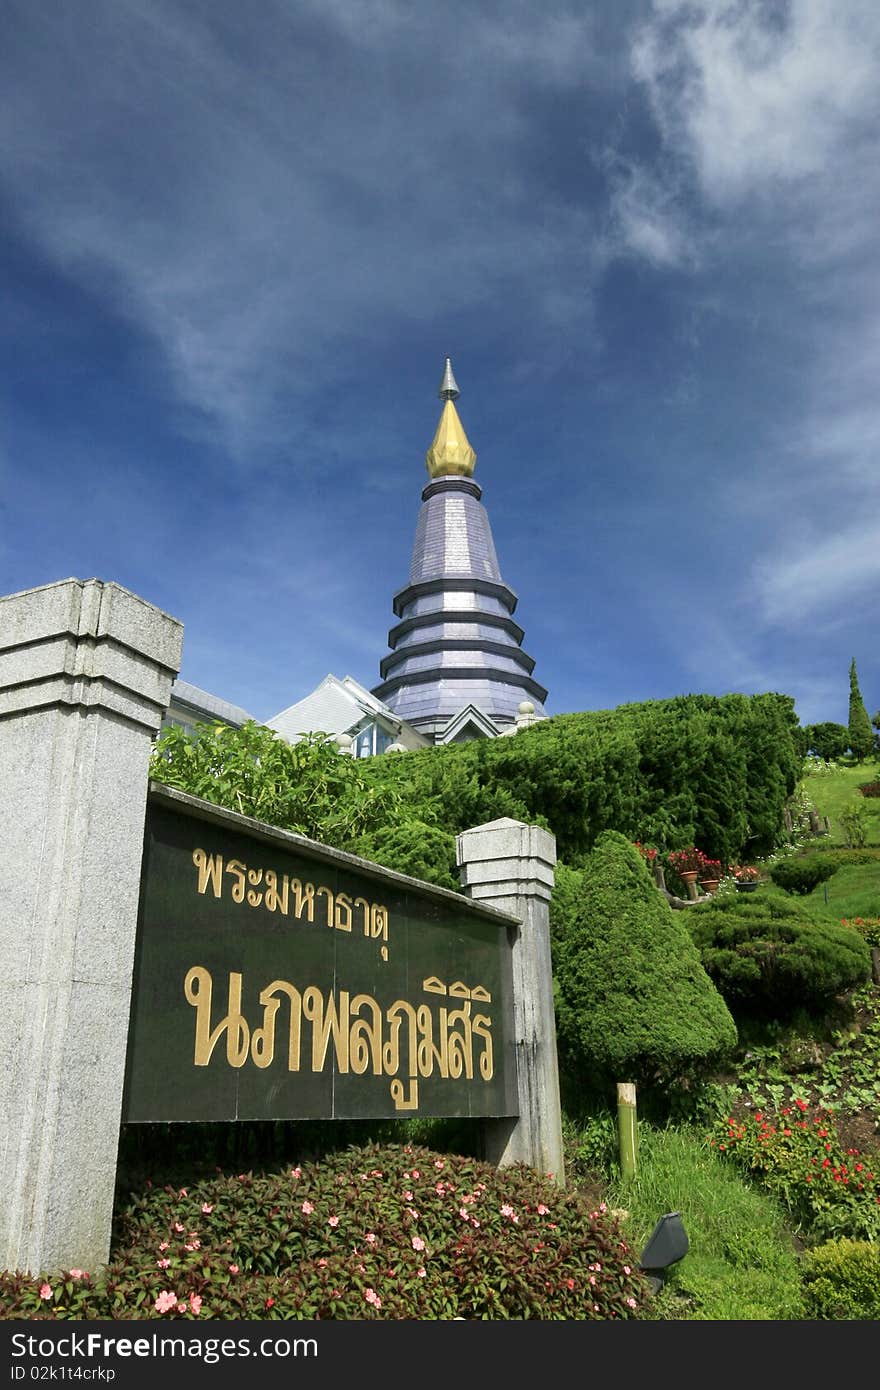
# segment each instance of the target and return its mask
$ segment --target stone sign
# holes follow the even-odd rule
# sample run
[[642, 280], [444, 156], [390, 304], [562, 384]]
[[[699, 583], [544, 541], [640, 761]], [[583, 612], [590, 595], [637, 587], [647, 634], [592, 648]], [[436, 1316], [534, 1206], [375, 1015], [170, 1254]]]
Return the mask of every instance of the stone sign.
[[123, 1111], [125, 1122], [393, 1117], [408, 1113], [432, 1116], [500, 1117], [517, 1115], [510, 921], [496, 910], [265, 826], [250, 834], [247, 819], [153, 786], [148, 803]]

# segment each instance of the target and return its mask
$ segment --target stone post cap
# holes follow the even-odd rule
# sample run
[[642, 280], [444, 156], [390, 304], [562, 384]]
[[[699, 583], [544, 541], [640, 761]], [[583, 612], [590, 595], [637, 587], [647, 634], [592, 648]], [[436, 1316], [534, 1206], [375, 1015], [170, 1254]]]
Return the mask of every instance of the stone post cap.
[[529, 825], [508, 817], [503, 817], [496, 820], [460, 833], [456, 838], [457, 865], [461, 866], [470, 863], [502, 859], [531, 859], [545, 865], [555, 866], [557, 857], [555, 835], [536, 825]]
[[179, 670], [184, 628], [181, 622], [115, 582], [107, 582], [94, 578], [86, 580], [69, 578], [0, 598], [0, 648], [6, 649], [66, 637], [114, 640], [176, 674]]

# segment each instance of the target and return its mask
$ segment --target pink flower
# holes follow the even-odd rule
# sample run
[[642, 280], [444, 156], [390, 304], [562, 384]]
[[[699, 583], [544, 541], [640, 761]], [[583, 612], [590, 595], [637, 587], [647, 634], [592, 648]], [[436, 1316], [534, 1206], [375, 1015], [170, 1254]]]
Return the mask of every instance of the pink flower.
[[196, 1250], [200, 1248], [200, 1242], [197, 1238], [196, 1240], [189, 1242], [184, 1245], [185, 1250], [190, 1251]]
[[186, 1188], [181, 1188], [179, 1192], [179, 1197], [185, 1197], [189, 1194]]
[[229, 1272], [233, 1275], [236, 1275], [240, 1272], [238, 1264], [230, 1264], [228, 1267]]
[[181, 1314], [186, 1312], [186, 1304], [182, 1301], [177, 1303], [176, 1310]]
[[328, 1219], [328, 1223], [331, 1227], [335, 1228], [339, 1223], [339, 1219], [338, 1215], [331, 1215]]
[[417, 1251], [421, 1251], [425, 1249], [425, 1241], [417, 1235], [412, 1236], [412, 1248]]
[[42, 1300], [48, 1300], [52, 1298], [53, 1294], [51, 1287], [46, 1281], [40, 1287], [39, 1293]]
[[182, 1233], [184, 1230], [184, 1226], [179, 1222], [175, 1222], [173, 1226], [173, 1230], [178, 1233]]
[[413, 1169], [411, 1174], [412, 1178], [416, 1180], [420, 1178], [420, 1171], [416, 1169]]
[[154, 1305], [155, 1310], [160, 1313], [164, 1313], [177, 1306], [178, 1301], [176, 1293], [169, 1291], [164, 1291], [159, 1294], [155, 1300]]
[[[569, 1290], [574, 1290], [575, 1286], [575, 1282], [574, 1278], [570, 1277], [566, 1280], [566, 1284]], [[591, 1284], [595, 1282], [595, 1280], [591, 1280]]]
[[298, 1180], [301, 1176], [301, 1167], [296, 1167], [291, 1170], [291, 1177]]
[[376, 1307], [377, 1309], [381, 1307], [381, 1299], [374, 1289], [367, 1288], [364, 1295], [366, 1301]]
[[377, 1238], [374, 1232], [367, 1233], [365, 1238], [368, 1243], [375, 1243]]
[[302, 1204], [301, 1210], [304, 1214], [309, 1215], [313, 1213], [314, 1209], [313, 1205], [306, 1199]]
[[441, 1159], [437, 1159], [433, 1162], [436, 1169], [441, 1170], [445, 1167], [445, 1161]]
[[157, 1267], [164, 1269], [170, 1267], [170, 1260], [167, 1258], [161, 1258], [156, 1261]]
[[469, 1213], [466, 1207], [462, 1206], [459, 1210], [459, 1215], [462, 1219], [469, 1220]]
[[421, 1266], [417, 1272], [417, 1277], [422, 1278], [426, 1277], [426, 1269]]
[[623, 1270], [624, 1268], [624, 1272], [627, 1276], [631, 1274], [631, 1267], [627, 1265], [624, 1265]]
[[163, 1252], [169, 1248], [169, 1241], [161, 1241], [158, 1248]]
[[192, 1293], [189, 1300], [192, 1313], [197, 1316], [199, 1315], [203, 1300], [201, 1296]]
[[515, 1212], [514, 1208], [509, 1204], [506, 1203], [501, 1206], [500, 1211], [501, 1215], [511, 1218], [517, 1224], [519, 1219]]
[[632, 1309], [635, 1309], [637, 1305], [635, 1298], [629, 1296], [626, 1300], [627, 1305]]
[[317, 1266], [322, 1268], [327, 1266], [328, 1262], [326, 1258], [321, 1258], [317, 1260]]
[[549, 1213], [549, 1209], [544, 1203], [539, 1203], [537, 1207], [537, 1214], [542, 1215]]
[[274, 1297], [270, 1296], [265, 1300], [264, 1305], [267, 1309], [273, 1307], [275, 1302]]
[[69, 1272], [71, 1278], [77, 1280], [88, 1277], [87, 1272], [81, 1269], [71, 1269]]
[[403, 1194], [403, 1200], [408, 1203], [413, 1201], [414, 1197], [412, 1191], [407, 1190]]
[[201, 1210], [203, 1214], [210, 1214], [214, 1209], [212, 1204], [206, 1202], [202, 1204]]

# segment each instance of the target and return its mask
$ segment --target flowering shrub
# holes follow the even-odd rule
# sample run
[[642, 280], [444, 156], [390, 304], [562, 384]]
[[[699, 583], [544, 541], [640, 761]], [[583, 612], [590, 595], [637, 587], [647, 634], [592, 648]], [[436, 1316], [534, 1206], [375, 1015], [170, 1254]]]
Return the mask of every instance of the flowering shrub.
[[215, 1319], [620, 1319], [637, 1317], [649, 1290], [613, 1216], [522, 1165], [503, 1168], [411, 1145], [369, 1145], [268, 1175], [221, 1175], [181, 1188], [148, 1188], [132, 1196], [116, 1218], [110, 1264], [95, 1277], [76, 1269], [57, 1275], [0, 1274], [0, 1317], [15, 1319], [130, 1318]]
[[645, 845], [638, 841], [635, 841], [634, 844], [641, 856], [650, 866], [657, 860], [658, 851], [656, 847]]
[[862, 796], [870, 798], [880, 797], [880, 781], [873, 781], [859, 785], [859, 790]]
[[803, 1233], [822, 1238], [842, 1237], [873, 1240], [880, 1238], [880, 1176], [855, 1148], [842, 1149], [831, 1109], [818, 1107], [812, 1111], [804, 1099], [796, 1099], [791, 1106], [782, 1107], [774, 1116], [759, 1111], [742, 1120], [729, 1116], [709, 1139], [711, 1146], [728, 1155], [744, 1170], [757, 1176], [764, 1187], [784, 1204]]
[[701, 880], [711, 881], [720, 880], [722, 876], [722, 865], [720, 859], [713, 859], [703, 855], [703, 862], [699, 872]]

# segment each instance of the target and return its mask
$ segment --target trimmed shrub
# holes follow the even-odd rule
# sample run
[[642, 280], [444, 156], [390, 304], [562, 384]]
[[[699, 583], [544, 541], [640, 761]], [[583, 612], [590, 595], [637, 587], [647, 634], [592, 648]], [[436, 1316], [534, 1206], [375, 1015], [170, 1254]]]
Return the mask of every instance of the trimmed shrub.
[[821, 855], [785, 858], [773, 866], [770, 871], [772, 881], [787, 892], [798, 895], [807, 895], [819, 885], [832, 877], [839, 866], [836, 861]]
[[401, 824], [382, 827], [356, 841], [349, 847], [351, 852], [396, 871], [456, 891], [460, 891], [460, 881], [457, 874], [455, 836], [440, 827], [414, 819]]
[[839, 1238], [805, 1252], [802, 1259], [802, 1277], [806, 1316], [810, 1319], [827, 1320], [880, 1320], [880, 1243]]
[[561, 866], [550, 908], [557, 1025], [564, 1083], [576, 1077], [584, 1090], [601, 1092], [617, 1081], [665, 1082], [721, 1061], [734, 1049], [738, 1036], [730, 1013], [703, 968], [680, 912], [673, 911], [655, 886], [652, 875], [634, 845], [625, 836], [609, 830], [601, 836], [581, 871]]
[[687, 923], [705, 969], [731, 1008], [745, 1014], [785, 1016], [800, 1008], [820, 1010], [841, 992], [870, 980], [871, 956], [865, 941], [848, 927], [831, 923], [818, 923], [799, 916], [785, 900], [738, 894], [725, 899], [716, 898], [687, 910]]

